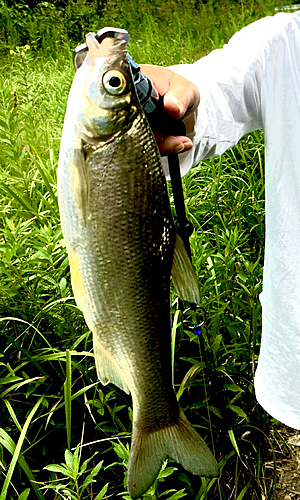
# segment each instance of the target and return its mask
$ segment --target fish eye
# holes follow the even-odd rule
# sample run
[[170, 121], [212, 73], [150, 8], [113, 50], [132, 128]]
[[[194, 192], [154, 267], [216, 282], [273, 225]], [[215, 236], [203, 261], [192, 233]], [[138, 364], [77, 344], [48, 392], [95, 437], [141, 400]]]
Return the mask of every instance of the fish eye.
[[118, 95], [122, 94], [125, 90], [127, 86], [126, 78], [122, 72], [117, 70], [108, 70], [103, 76], [102, 82], [105, 89], [108, 93], [114, 95]]

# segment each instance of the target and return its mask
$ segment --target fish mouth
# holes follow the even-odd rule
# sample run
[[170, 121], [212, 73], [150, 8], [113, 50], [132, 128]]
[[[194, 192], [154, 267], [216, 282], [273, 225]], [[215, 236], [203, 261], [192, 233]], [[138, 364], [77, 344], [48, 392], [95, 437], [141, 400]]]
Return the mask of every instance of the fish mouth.
[[96, 58], [100, 57], [104, 58], [109, 57], [117, 53], [126, 52], [126, 42], [123, 40], [119, 40], [115, 38], [109, 37], [104, 38], [100, 43], [96, 38], [95, 33], [88, 33], [86, 36], [86, 41], [88, 48], [91, 62], [95, 60]]
[[100, 58], [105, 59], [118, 55], [125, 59], [127, 53], [126, 49], [127, 45], [127, 39], [119, 39], [110, 34], [104, 38], [100, 39], [92, 31], [86, 35], [86, 43], [80, 45], [75, 49], [74, 54], [74, 64], [77, 71], [82, 65], [87, 55], [89, 56], [88, 62], [94, 67], [96, 59]]

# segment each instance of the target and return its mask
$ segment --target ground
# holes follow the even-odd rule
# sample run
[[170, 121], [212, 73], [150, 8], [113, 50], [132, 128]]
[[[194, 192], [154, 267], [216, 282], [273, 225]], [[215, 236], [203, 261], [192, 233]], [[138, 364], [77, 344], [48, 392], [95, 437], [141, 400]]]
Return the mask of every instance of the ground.
[[[276, 456], [277, 472], [277, 487], [273, 497], [274, 500], [300, 500], [300, 432], [280, 424], [272, 426], [271, 437], [272, 444]], [[267, 464], [268, 469], [273, 472], [274, 463], [273, 461]]]

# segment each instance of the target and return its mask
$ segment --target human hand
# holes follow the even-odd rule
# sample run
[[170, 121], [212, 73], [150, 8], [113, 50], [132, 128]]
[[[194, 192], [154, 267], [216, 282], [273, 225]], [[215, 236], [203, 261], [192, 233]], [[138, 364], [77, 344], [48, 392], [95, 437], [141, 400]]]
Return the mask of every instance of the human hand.
[[[175, 119], [185, 119], [192, 115], [199, 104], [200, 100], [200, 96], [198, 88], [190, 81], [167, 68], [151, 65], [142, 64], [141, 67], [142, 72], [149, 77], [156, 90], [163, 98], [164, 107], [167, 113]], [[191, 139], [186, 136], [164, 136], [160, 133], [153, 131], [158, 144], [161, 154], [166, 155], [172, 153], [176, 153], [188, 151], [192, 148], [193, 144]]]

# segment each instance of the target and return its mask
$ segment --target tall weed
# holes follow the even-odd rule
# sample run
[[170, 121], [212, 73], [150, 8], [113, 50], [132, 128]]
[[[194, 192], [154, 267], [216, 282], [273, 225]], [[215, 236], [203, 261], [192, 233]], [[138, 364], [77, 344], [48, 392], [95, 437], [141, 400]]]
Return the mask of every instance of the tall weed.
[[[97, 382], [90, 335], [72, 296], [68, 263], [60, 226], [56, 194], [56, 171], [64, 112], [73, 75], [71, 47], [83, 41], [85, 32], [112, 25], [127, 29], [131, 36], [129, 51], [137, 61], [167, 64], [190, 62], [225, 43], [236, 30], [258, 18], [274, 12], [274, 2], [245, 1], [203, 2], [197, 0], [169, 1], [128, 0], [45, 2], [16, 2], [1, 1], [0, 44], [3, 77], [0, 82], [0, 352], [0, 483], [4, 498], [51, 498], [52, 490], [61, 496], [79, 498], [128, 498], [124, 484], [132, 419], [131, 398], [114, 386], [103, 387]], [[166, 463], [152, 489], [144, 498], [241, 499], [272, 498], [276, 475], [268, 476], [264, 462], [273, 459], [268, 433], [270, 419], [256, 403], [253, 387], [253, 376], [258, 354], [261, 319], [259, 296], [261, 287], [264, 231], [264, 196], [263, 135], [259, 132], [245, 137], [238, 146], [220, 157], [202, 162], [183, 179], [188, 215], [195, 228], [192, 238], [193, 260], [201, 284], [202, 302], [206, 312], [202, 336], [198, 338], [185, 329], [178, 299], [172, 296], [174, 377], [178, 398], [187, 415], [215, 450], [222, 472], [221, 479], [208, 480], [190, 475], [178, 465]]]

